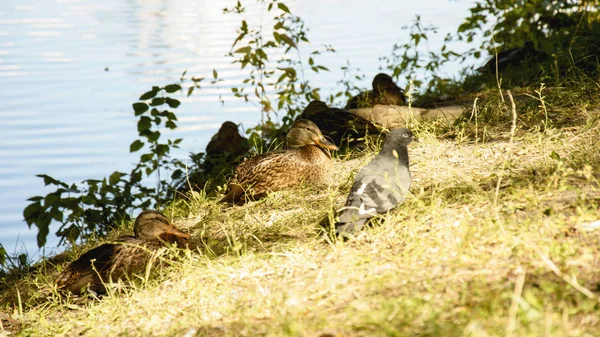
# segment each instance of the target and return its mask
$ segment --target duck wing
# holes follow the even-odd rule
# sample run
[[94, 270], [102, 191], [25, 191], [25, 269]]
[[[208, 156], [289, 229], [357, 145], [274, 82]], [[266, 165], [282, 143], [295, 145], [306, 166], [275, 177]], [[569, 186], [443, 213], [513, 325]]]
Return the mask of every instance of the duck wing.
[[268, 192], [267, 188], [276, 181], [284, 182], [286, 180], [281, 175], [289, 175], [294, 168], [293, 161], [289, 160], [290, 154], [295, 151], [287, 150], [282, 150], [278, 151], [274, 151], [248, 158], [237, 167], [235, 174], [229, 183], [227, 188], [225, 197], [221, 199], [221, 202], [225, 202], [237, 204], [243, 203], [243, 198], [248, 190], [253, 189], [252, 193], [257, 200], [259, 198]]
[[[123, 246], [121, 243], [106, 243], [88, 251], [72, 262], [58, 275], [56, 282], [57, 288], [71, 291], [73, 294], [78, 295], [89, 285], [90, 289], [98, 293], [104, 293], [104, 287], [103, 283], [107, 282], [111, 267], [113, 266], [114, 258]], [[127, 242], [132, 241], [137, 241], [132, 237], [122, 237], [119, 241]]]

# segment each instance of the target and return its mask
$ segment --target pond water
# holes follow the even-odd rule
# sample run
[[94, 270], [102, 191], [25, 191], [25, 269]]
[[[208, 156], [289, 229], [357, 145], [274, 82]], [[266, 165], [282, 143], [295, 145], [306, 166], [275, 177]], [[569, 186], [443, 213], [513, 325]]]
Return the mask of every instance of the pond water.
[[[37, 174], [46, 174], [69, 183], [91, 178], [102, 178], [116, 170], [128, 172], [139, 156], [129, 153], [129, 145], [137, 135], [131, 104], [152, 86], [177, 82], [184, 69], [191, 75], [210, 77], [214, 68], [225, 81], [217, 89], [198, 90], [189, 98], [181, 95], [182, 105], [176, 110], [180, 127], [167, 135], [173, 138], [185, 138], [176, 157], [186, 159], [189, 152], [202, 152], [211, 136], [225, 119], [240, 123], [246, 128], [256, 125], [262, 115], [255, 105], [242, 102], [231, 97], [230, 87], [239, 84], [245, 75], [225, 55], [230, 49], [241, 17], [223, 14], [222, 7], [233, 6], [236, 1], [181, 0], [1, 0], [0, 8], [0, 159], [0, 242], [10, 254], [25, 251], [33, 258], [58, 251], [56, 237], [51, 235], [45, 248], [38, 250], [36, 242], [37, 229], [29, 230], [22, 217], [27, 198], [48, 193]], [[314, 86], [321, 87], [325, 95], [334, 91], [343, 75], [340, 67], [348, 62], [368, 77], [360, 86], [367, 87], [380, 66], [379, 56], [389, 55], [394, 43], [407, 43], [408, 33], [401, 27], [410, 24], [419, 13], [423, 21], [440, 27], [440, 33], [454, 31], [466, 16], [473, 1], [378, 1], [376, 6], [361, 0], [299, 0], [288, 3], [292, 12], [302, 17], [309, 28], [310, 45], [300, 45], [303, 53], [329, 43], [338, 52], [320, 58], [320, 63], [332, 70], [318, 75], [306, 73]], [[248, 2], [250, 7], [245, 16], [249, 22], [259, 22], [266, 17], [261, 6]], [[449, 65], [448, 73], [457, 72], [459, 65]], [[431, 47], [441, 40], [429, 41]], [[219, 95], [223, 95], [225, 103], [219, 102]]]

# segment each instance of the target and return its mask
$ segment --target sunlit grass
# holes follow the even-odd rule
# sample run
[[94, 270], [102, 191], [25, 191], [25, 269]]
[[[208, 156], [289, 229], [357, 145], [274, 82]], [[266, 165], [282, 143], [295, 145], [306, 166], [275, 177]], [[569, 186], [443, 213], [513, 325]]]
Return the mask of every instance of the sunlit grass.
[[[191, 248], [178, 255], [174, 250], [164, 251], [164, 258], [172, 262], [161, 269], [124, 284], [109, 287], [109, 294], [100, 300], [82, 300], [58, 297], [52, 283], [58, 270], [49, 265], [32, 272], [17, 283], [23, 301], [21, 314], [12, 288], [3, 290], [3, 309], [24, 323], [23, 333], [31, 335], [295, 336], [596, 336], [600, 330], [600, 227], [591, 225], [600, 219], [600, 163], [598, 111], [583, 105], [559, 108], [552, 99], [546, 103], [549, 122], [532, 97], [516, 95], [519, 115], [514, 141], [510, 143], [510, 117], [505, 116], [505, 104], [489, 97], [476, 128], [473, 120], [449, 126], [439, 123], [411, 126], [420, 141], [409, 146], [413, 182], [412, 195], [395, 211], [377, 218], [373, 225], [345, 243], [327, 235], [319, 224], [334, 209], [342, 207], [356, 172], [374, 156], [372, 149], [359, 156], [346, 156], [337, 160], [331, 185], [321, 188], [303, 187], [293, 191], [283, 191], [240, 207], [216, 203], [218, 198], [195, 192], [164, 210], [178, 226], [192, 232]], [[69, 259], [77, 256], [81, 249], [68, 254]]]

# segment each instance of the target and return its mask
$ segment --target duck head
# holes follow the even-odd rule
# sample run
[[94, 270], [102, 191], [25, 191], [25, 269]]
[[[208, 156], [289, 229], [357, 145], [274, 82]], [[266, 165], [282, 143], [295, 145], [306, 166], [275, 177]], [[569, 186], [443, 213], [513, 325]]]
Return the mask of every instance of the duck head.
[[303, 111], [302, 116], [305, 117], [311, 117], [317, 114], [321, 113], [325, 113], [329, 111], [330, 110], [326, 103], [318, 100], [312, 100], [306, 107]]
[[401, 91], [400, 89], [389, 75], [382, 73], [378, 73], [374, 78], [372, 84], [373, 89], [376, 93]]
[[189, 239], [190, 235], [181, 231], [171, 224], [167, 217], [158, 211], [146, 210], [141, 213], [136, 219], [134, 226], [134, 234], [136, 238], [146, 241], [163, 240], [171, 242], [178, 241], [181, 239]]
[[290, 130], [287, 135], [287, 143], [289, 148], [298, 148], [309, 145], [312, 145], [331, 150], [338, 150], [337, 146], [331, 142], [325, 139], [317, 125], [311, 121], [306, 119], [299, 119], [292, 125]]
[[218, 137], [221, 139], [226, 139], [239, 138], [241, 137], [238, 130], [238, 126], [234, 123], [230, 121], [227, 121], [223, 123], [218, 131]]

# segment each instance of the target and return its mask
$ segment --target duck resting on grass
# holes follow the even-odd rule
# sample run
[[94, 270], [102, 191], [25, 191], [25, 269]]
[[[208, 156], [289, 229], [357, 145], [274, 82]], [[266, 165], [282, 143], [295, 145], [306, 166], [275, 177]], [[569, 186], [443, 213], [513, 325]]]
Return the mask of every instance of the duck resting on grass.
[[523, 47], [513, 48], [499, 52], [491, 57], [483, 66], [477, 69], [479, 71], [483, 73], [488, 72], [492, 74], [496, 74], [496, 69], [500, 72], [504, 71], [507, 67], [518, 67], [522, 65], [522, 63], [527, 61], [532, 62], [540, 62], [545, 60], [548, 58], [548, 54], [542, 50], [536, 49], [532, 41], [526, 41]]
[[204, 163], [204, 168], [206, 172], [210, 172], [214, 167], [220, 163], [237, 161], [241, 157], [248, 153], [250, 148], [248, 139], [240, 135], [237, 125], [230, 121], [226, 121], [221, 126], [217, 133], [211, 139], [206, 147], [206, 157]]
[[247, 159], [237, 167], [234, 176], [228, 184], [225, 197], [220, 201], [236, 204], [242, 204], [249, 200], [256, 200], [266, 196], [269, 192], [293, 188], [298, 186], [303, 182], [316, 185], [327, 183], [333, 164], [329, 150], [338, 150], [336, 145], [325, 139], [317, 125], [309, 120], [301, 119], [293, 123], [286, 139], [288, 149], [264, 153]]
[[361, 117], [355, 115], [345, 110], [336, 108], [332, 108], [322, 101], [314, 100], [309, 103], [300, 116], [300, 118], [308, 119], [315, 123], [324, 134], [332, 139], [335, 144], [339, 144], [340, 148], [344, 143], [353, 146], [360, 142], [369, 134], [379, 134], [380, 130], [375, 124]]
[[406, 99], [403, 90], [399, 88], [390, 76], [383, 73], [379, 73], [374, 78], [372, 82], [372, 90], [367, 91], [351, 98], [348, 102], [344, 109], [354, 109], [371, 107], [377, 104], [390, 105], [406, 105]]
[[151, 210], [145, 210], [137, 218], [134, 225], [134, 236], [126, 236], [118, 238], [115, 243], [106, 243], [86, 252], [76, 260], [70, 263], [58, 276], [56, 282], [57, 288], [62, 291], [69, 291], [75, 295], [81, 295], [87, 289], [97, 294], [102, 294], [106, 292], [105, 283], [115, 282], [121, 279], [125, 279], [135, 273], [144, 273], [147, 263], [153, 258], [153, 252], [169, 243], [177, 243], [182, 246], [191, 235], [181, 231], [172, 225], [162, 213]]
[[368, 164], [360, 170], [356, 177], [344, 207], [339, 212], [338, 221], [335, 226], [337, 233], [345, 238], [351, 233], [358, 230], [371, 218], [379, 214], [385, 213], [394, 208], [404, 200], [410, 188], [411, 182], [411, 175], [409, 169], [409, 162], [407, 146], [412, 141], [416, 139], [411, 131], [405, 128], [391, 130], [386, 137], [382, 148], [378, 155]]

